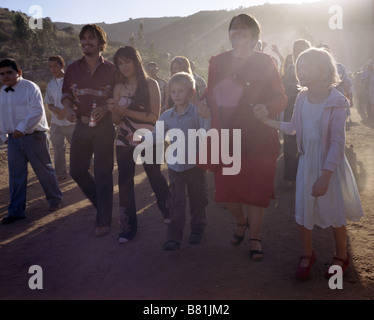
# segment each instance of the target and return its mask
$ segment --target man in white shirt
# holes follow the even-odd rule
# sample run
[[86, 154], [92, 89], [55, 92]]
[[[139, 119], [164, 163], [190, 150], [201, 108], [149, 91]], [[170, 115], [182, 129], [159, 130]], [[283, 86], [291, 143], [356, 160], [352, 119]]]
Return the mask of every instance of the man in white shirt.
[[25, 218], [26, 197], [27, 185], [27, 166], [29, 161], [40, 182], [49, 204], [49, 212], [58, 210], [61, 206], [62, 196], [58, 183], [56, 174], [51, 162], [48, 145], [48, 136], [47, 138], [48, 125], [44, 109], [42, 96], [39, 87], [34, 83], [28, 80], [22, 78], [22, 72], [16, 61], [12, 59], [5, 59], [0, 62], [0, 77], [4, 86], [0, 89], [0, 137], [3, 143], [7, 143], [8, 149], [8, 160], [10, 203], [7, 216], [1, 220], [3, 224], [9, 224], [21, 219]]
[[44, 101], [48, 106], [51, 112], [51, 123], [50, 134], [54, 152], [54, 161], [57, 177], [59, 181], [66, 179], [67, 175], [66, 164], [66, 159], [65, 155], [66, 151], [66, 146], [65, 139], [71, 144], [72, 137], [75, 126], [75, 123], [70, 121], [65, 118], [65, 112], [64, 107], [61, 102], [62, 88], [64, 77], [64, 70], [65, 62], [61, 56], [51, 56], [48, 60], [50, 70], [53, 76], [53, 78], [48, 84]]

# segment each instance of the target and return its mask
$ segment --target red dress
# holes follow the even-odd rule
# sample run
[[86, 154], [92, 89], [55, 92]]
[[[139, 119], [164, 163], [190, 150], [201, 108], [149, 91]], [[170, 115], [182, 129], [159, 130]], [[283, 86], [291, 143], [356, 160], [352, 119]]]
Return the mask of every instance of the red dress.
[[236, 175], [222, 175], [222, 166], [205, 166], [215, 172], [215, 185], [216, 189], [215, 202], [232, 202], [263, 207], [267, 207], [274, 196], [274, 182], [276, 167], [276, 162], [280, 146], [277, 131], [267, 126], [255, 118], [252, 107], [257, 104], [265, 104], [270, 113], [269, 117], [274, 118], [287, 106], [287, 98], [277, 69], [271, 56], [256, 51], [248, 57], [238, 58], [232, 56], [232, 50], [210, 58], [207, 97], [208, 105], [211, 110], [212, 118], [212, 128], [221, 129], [241, 129], [241, 171]]

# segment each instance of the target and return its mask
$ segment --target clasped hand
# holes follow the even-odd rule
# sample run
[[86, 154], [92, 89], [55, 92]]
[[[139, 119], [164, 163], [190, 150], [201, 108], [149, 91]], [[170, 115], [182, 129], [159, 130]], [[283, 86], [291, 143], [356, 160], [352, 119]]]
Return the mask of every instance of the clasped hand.
[[256, 118], [261, 121], [265, 121], [268, 117], [269, 116], [269, 112], [266, 107], [265, 105], [261, 104], [256, 104], [253, 109], [253, 112]]

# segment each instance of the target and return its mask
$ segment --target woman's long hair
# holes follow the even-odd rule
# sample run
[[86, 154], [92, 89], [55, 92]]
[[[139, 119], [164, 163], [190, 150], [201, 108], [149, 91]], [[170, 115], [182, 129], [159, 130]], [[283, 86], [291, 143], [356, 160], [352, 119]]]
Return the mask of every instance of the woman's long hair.
[[143, 105], [146, 111], [150, 111], [150, 97], [148, 85], [148, 78], [145, 71], [140, 54], [134, 47], [130, 46], [126, 46], [124, 47], [120, 47], [115, 54], [113, 59], [116, 70], [120, 81], [125, 85], [127, 84], [128, 80], [125, 76], [123, 76], [119, 70], [118, 63], [119, 58], [129, 59], [133, 61], [137, 83], [137, 87], [134, 95], [135, 95], [134, 101], [135, 105]]

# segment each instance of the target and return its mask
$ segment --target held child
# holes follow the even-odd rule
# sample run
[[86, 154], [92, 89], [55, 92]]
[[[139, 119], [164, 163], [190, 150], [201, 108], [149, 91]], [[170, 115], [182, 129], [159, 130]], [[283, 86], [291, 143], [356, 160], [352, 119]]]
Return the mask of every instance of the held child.
[[[315, 225], [325, 228], [331, 226], [334, 233], [336, 252], [331, 265], [341, 266], [344, 273], [350, 262], [350, 258], [347, 249], [346, 220], [357, 221], [363, 216], [363, 212], [357, 187], [352, 171], [344, 154], [345, 146], [345, 108], [350, 105], [346, 98], [333, 87], [340, 81], [334, 59], [326, 50], [313, 48], [305, 51], [300, 55], [296, 63], [296, 73], [300, 85], [303, 89], [296, 98], [294, 114], [290, 122], [280, 122], [266, 118], [268, 113], [265, 106], [259, 106], [254, 109], [255, 116], [266, 124], [287, 134], [296, 134], [298, 148], [300, 153], [296, 182], [296, 202], [295, 211], [296, 221], [300, 227], [303, 254], [296, 271], [296, 276], [300, 279], [307, 279], [316, 258], [316, 254], [312, 246], [312, 230]], [[333, 275], [326, 271], [326, 278]]]
[[[187, 161], [183, 163], [168, 164], [168, 170], [170, 185], [169, 210], [171, 221], [168, 227], [167, 234], [167, 242], [163, 245], [164, 250], [169, 250], [173, 251], [179, 249], [182, 238], [185, 221], [185, 211], [186, 199], [185, 190], [187, 186], [191, 219], [190, 222], [191, 232], [189, 242], [191, 244], [197, 244], [201, 242], [204, 229], [206, 225], [205, 208], [207, 202], [204, 171], [192, 164]], [[188, 160], [188, 148], [189, 144], [188, 137], [188, 129], [198, 129], [202, 128], [206, 130], [210, 129], [210, 116], [205, 102], [200, 102], [198, 107], [189, 102], [194, 93], [195, 81], [192, 75], [185, 72], [178, 72], [169, 81], [171, 97], [174, 103], [173, 107], [162, 114], [159, 120], [164, 122], [164, 134], [171, 129], [179, 129], [183, 131], [185, 139], [185, 159]], [[177, 139], [173, 139], [170, 144], [178, 143]]]

